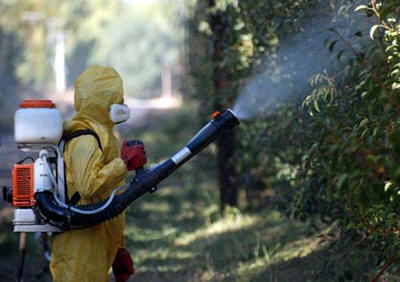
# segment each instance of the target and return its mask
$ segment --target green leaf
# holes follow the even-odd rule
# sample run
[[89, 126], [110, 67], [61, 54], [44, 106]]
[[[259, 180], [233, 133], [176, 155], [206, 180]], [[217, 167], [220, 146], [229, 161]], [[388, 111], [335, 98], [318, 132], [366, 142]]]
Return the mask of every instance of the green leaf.
[[393, 182], [389, 181], [387, 181], [385, 182], [384, 191], [387, 192], [389, 188], [393, 185]]
[[362, 10], [372, 10], [372, 8], [371, 8], [366, 5], [360, 5], [355, 8], [355, 12]]
[[376, 127], [373, 132], [373, 135], [374, 137], [377, 136], [378, 132], [379, 132], [379, 128], [377, 127]]
[[360, 137], [363, 138], [369, 131], [369, 130], [367, 127], [362, 133]]
[[370, 37], [373, 41], [374, 39], [374, 35], [378, 27], [382, 27], [382, 25], [376, 25], [372, 26], [372, 27], [370, 31]]
[[342, 56], [345, 52], [345, 50], [341, 50], [337, 55], [337, 59], [339, 62]]
[[395, 69], [395, 70], [391, 72], [392, 77], [393, 76], [398, 73], [400, 72], [400, 70], [399, 69]]
[[366, 118], [361, 121], [359, 126], [361, 127], [366, 125], [369, 121], [369, 120], [370, 119]]
[[337, 181], [337, 185], [338, 189], [341, 189], [345, 181], [347, 180], [348, 176], [347, 174], [342, 174], [339, 178], [338, 183]]
[[314, 107], [317, 112], [320, 112], [320, 107], [319, 109], [318, 101], [316, 100], [314, 100], [314, 104], [313, 102]]
[[335, 41], [331, 42], [328, 48], [330, 52], [331, 51], [332, 52], [334, 48], [334, 47], [338, 41], [339, 40], [333, 40]]

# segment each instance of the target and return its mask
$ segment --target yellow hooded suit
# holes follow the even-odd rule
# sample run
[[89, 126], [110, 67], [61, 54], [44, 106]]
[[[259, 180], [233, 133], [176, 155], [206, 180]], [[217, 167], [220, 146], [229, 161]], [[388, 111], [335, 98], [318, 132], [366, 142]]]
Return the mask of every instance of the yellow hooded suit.
[[[109, 116], [109, 109], [112, 104], [121, 104], [123, 100], [123, 88], [121, 76], [113, 68], [94, 65], [85, 70], [78, 78], [75, 84], [74, 106], [77, 113], [72, 120], [66, 123], [65, 128], [67, 132], [73, 132], [78, 130], [87, 129], [93, 131], [99, 136], [102, 149], [93, 135], [83, 135], [73, 139], [67, 143], [64, 155], [66, 167], [66, 178], [69, 199], [77, 191], [81, 197], [79, 204], [85, 204], [98, 202], [108, 197], [113, 189], [124, 184], [127, 169], [123, 161], [120, 157], [120, 145], [112, 130], [114, 125]], [[117, 217], [94, 227], [69, 231], [52, 236], [50, 269], [55, 282], [62, 281], [80, 282], [89, 281], [109, 281], [108, 272], [113, 262], [118, 248], [124, 247], [125, 214]]]

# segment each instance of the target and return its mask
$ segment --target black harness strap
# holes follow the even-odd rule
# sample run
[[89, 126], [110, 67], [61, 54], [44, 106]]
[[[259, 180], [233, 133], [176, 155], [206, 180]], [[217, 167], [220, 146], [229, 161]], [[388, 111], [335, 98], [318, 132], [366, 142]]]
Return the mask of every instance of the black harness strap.
[[80, 194], [78, 193], [80, 192], [75, 192], [72, 196], [70, 200], [69, 198], [69, 204], [74, 206], [78, 203], [81, 198]]
[[[102, 150], [102, 147], [100, 139], [98, 135], [93, 131], [87, 129], [85, 130], [78, 130], [71, 133], [65, 134], [64, 133], [61, 139], [62, 140], [64, 140], [65, 144], [72, 139], [83, 135], [91, 135], [96, 138], [97, 141], [100, 149]], [[65, 146], [64, 147], [65, 149]]]
[[[102, 150], [102, 147], [100, 139], [98, 135], [93, 131], [87, 129], [85, 130], [78, 130], [71, 133], [66, 134], [64, 133], [61, 139], [62, 140], [64, 141], [64, 149], [65, 151], [66, 143], [69, 141], [74, 138], [84, 135], [92, 135], [97, 140], [99, 148]], [[76, 191], [68, 201], [68, 193], [66, 177], [66, 169], [64, 169], [65, 188], [67, 197], [66, 196], [66, 201], [71, 205], [76, 205], [79, 201], [81, 198], [80, 194]]]

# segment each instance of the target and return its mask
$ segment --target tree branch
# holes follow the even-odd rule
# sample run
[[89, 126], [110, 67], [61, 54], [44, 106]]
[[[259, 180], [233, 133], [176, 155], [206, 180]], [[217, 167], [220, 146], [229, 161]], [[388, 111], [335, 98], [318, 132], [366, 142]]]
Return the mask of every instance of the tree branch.
[[395, 260], [395, 258], [393, 257], [389, 259], [389, 260], [380, 271], [379, 273], [372, 278], [371, 282], [376, 282], [379, 277], [386, 271]]
[[371, 2], [372, 8], [377, 17], [379, 18], [382, 24], [385, 28], [389, 30], [393, 30], [393, 28], [388, 25], [385, 21], [383, 21], [385, 20], [380, 18], [380, 15], [377, 9], [376, 4], [376, 0], [371, 0]]

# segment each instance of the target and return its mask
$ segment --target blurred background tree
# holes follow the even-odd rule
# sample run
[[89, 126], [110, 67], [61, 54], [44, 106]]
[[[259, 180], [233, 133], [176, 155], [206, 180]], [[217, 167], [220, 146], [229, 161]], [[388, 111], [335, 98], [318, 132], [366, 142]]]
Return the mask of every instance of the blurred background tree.
[[128, 10], [124, 13], [108, 28], [107, 32], [102, 35], [108, 40], [109, 49], [105, 58], [105, 64], [110, 64], [120, 71], [126, 82], [125, 83], [128, 95], [141, 98], [145, 98], [159, 96], [159, 91], [162, 87], [162, 81], [176, 77], [180, 68], [179, 63], [179, 44], [182, 40], [182, 35], [172, 22], [168, 21], [164, 13], [169, 10], [170, 5], [162, 5], [146, 6], [138, 9]]
[[[39, 90], [53, 90], [55, 81], [54, 64], [57, 41], [61, 33], [65, 51], [65, 59], [66, 83], [68, 87], [72, 86], [77, 76], [89, 65], [95, 63], [110, 64], [119, 69], [125, 78], [129, 94], [138, 97], [156, 96], [161, 86], [163, 73], [176, 79], [180, 69], [179, 64], [183, 28], [181, 24], [183, 12], [177, 13], [178, 8], [183, 5], [174, 6], [168, 1], [160, 1], [152, 4], [131, 6], [128, 1], [68, 1], [48, 1], [42, 0], [20, 1], [15, 0], [2, 2], [0, 12], [2, 16], [1, 25], [2, 29], [14, 36], [21, 45], [20, 51], [22, 58], [15, 66], [15, 72], [20, 84], [30, 85]], [[7, 50], [7, 44], [3, 49]], [[32, 66], [36, 71], [32, 72]]]

